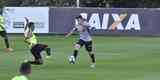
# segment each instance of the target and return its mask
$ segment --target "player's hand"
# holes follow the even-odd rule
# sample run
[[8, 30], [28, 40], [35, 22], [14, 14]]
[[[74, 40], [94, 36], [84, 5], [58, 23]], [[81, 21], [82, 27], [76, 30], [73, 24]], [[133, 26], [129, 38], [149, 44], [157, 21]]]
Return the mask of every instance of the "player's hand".
[[28, 24], [29, 20], [26, 16], [25, 18], [25, 19]]
[[65, 38], [69, 37], [71, 34], [72, 36], [72, 34], [76, 29], [77, 28], [73, 28], [70, 32], [65, 35]]
[[67, 34], [66, 33], [65, 38], [68, 38], [70, 36]]
[[24, 39], [25, 44], [26, 43], [28, 43], [28, 41], [26, 41], [30, 38], [26, 37]]

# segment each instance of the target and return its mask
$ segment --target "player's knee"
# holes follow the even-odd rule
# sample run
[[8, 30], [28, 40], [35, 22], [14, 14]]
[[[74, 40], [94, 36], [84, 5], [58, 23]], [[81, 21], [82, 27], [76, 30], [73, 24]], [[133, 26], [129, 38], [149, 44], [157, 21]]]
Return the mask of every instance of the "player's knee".
[[92, 47], [89, 47], [85, 49], [88, 51], [89, 55], [90, 55], [94, 54], [94, 50], [93, 52]]
[[92, 53], [92, 47], [88, 47], [88, 48], [85, 49], [90, 53]]
[[2, 37], [6, 40], [8, 40], [8, 37], [6, 36]]
[[90, 55], [93, 55], [94, 54], [91, 50], [90, 53], [88, 50], [88, 54]]
[[80, 45], [79, 44], [75, 44], [74, 47], [77, 51], [78, 50], [80, 49]]

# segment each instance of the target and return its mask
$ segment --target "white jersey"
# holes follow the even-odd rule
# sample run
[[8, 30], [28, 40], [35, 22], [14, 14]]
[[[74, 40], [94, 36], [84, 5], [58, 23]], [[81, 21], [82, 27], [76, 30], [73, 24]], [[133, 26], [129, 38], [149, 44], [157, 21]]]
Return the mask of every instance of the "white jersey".
[[81, 40], [86, 41], [91, 41], [92, 40], [89, 30], [90, 25], [85, 21], [83, 23], [76, 25], [76, 28], [79, 33], [80, 37]]

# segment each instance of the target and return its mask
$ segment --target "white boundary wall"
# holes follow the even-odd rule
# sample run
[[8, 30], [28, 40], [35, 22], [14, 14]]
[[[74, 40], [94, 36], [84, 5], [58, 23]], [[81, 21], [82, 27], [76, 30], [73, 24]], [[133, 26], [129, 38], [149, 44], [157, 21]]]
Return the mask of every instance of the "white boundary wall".
[[24, 31], [25, 20], [24, 17], [30, 18], [29, 19], [29, 20], [34, 22], [35, 24], [35, 32], [38, 33], [48, 33], [49, 31], [49, 18], [48, 20], [49, 14], [49, 8], [47, 7], [5, 7], [3, 12], [3, 16], [5, 16], [5, 21], [6, 29], [8, 33], [23, 33]]

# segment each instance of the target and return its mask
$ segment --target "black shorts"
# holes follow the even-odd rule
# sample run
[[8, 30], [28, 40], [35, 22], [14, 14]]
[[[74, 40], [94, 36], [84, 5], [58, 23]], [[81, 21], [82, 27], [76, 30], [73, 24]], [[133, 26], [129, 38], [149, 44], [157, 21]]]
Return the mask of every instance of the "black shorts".
[[80, 39], [77, 43], [78, 44], [79, 44], [82, 48], [84, 44], [85, 45], [85, 49], [89, 52], [92, 52], [92, 41], [85, 41]]
[[7, 38], [7, 34], [6, 31], [0, 31], [0, 36], [4, 37], [2, 38]]
[[48, 45], [42, 44], [37, 44], [33, 46], [32, 45], [31, 52], [32, 54], [35, 58], [37, 60], [43, 58], [41, 56], [41, 52], [44, 50], [46, 50], [44, 49], [48, 47]]

